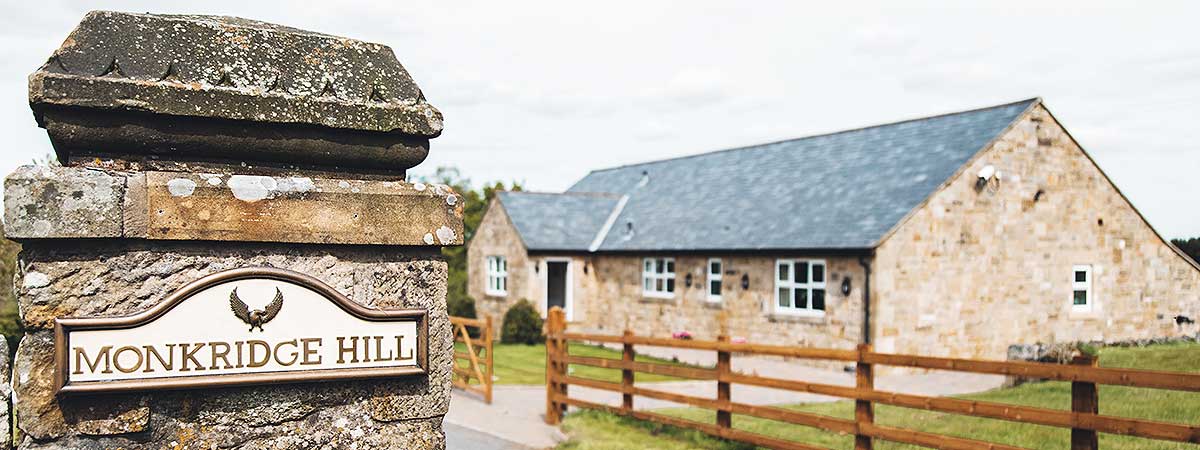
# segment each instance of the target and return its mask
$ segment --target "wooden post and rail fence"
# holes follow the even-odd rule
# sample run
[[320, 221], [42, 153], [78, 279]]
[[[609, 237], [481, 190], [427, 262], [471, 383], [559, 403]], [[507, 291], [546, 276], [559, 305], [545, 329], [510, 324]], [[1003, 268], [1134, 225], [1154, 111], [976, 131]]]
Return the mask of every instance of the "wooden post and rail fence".
[[[455, 347], [452, 386], [481, 395], [487, 404], [492, 404], [494, 373], [493, 338], [494, 334], [492, 319], [489, 315], [483, 319], [449, 316], [453, 330]], [[478, 330], [477, 337], [473, 337], [467, 328], [474, 328]], [[460, 352], [460, 347], [466, 350]]]
[[[591, 409], [703, 432], [719, 437], [770, 448], [807, 450], [821, 447], [734, 429], [731, 416], [739, 414], [855, 436], [855, 450], [871, 450], [876, 439], [940, 449], [1020, 449], [1020, 447], [876, 424], [873, 411], [876, 404], [1071, 429], [1071, 450], [1098, 449], [1097, 433], [1107, 433], [1174, 442], [1200, 443], [1200, 426], [1100, 414], [1097, 385], [1102, 384], [1170, 390], [1200, 392], [1200, 374], [1097, 367], [1095, 357], [1078, 357], [1070, 365], [1032, 362], [978, 360], [877, 353], [867, 344], [852, 350], [808, 348], [730, 342], [724, 335], [715, 341], [687, 340], [637, 336], [629, 330], [618, 336], [567, 332], [563, 310], [555, 308], [548, 315], [546, 340], [547, 354], [547, 397], [546, 424], [559, 424], [568, 406]], [[1070, 382], [1072, 394], [1071, 411], [947, 397], [934, 397], [882, 391], [873, 387], [877, 365], [1012, 376]], [[731, 370], [730, 359], [734, 355], [765, 355], [847, 362], [856, 366], [855, 387], [831, 385], [745, 374]], [[732, 383], [847, 398], [855, 401], [854, 419], [845, 419], [770, 406], [737, 403], [729, 396]], [[635, 361], [634, 345], [716, 351], [718, 363], [715, 368], [698, 368]], [[644, 388], [634, 385], [634, 372], [716, 382], [716, 399], [704, 398]], [[716, 423], [701, 423], [634, 408], [638, 396], [717, 411]], [[622, 359], [569, 355], [568, 345], [571, 341], [622, 345]], [[572, 385], [621, 393], [621, 406], [596, 403], [570, 397], [567, 389]], [[621, 383], [569, 376], [568, 366], [577, 365], [622, 370]]]

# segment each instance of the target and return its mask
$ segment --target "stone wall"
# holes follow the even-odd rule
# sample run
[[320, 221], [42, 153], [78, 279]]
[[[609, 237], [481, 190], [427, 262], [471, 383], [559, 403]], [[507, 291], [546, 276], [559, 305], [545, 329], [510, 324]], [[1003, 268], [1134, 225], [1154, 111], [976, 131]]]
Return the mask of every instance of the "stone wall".
[[[1195, 326], [1181, 327], [1172, 318], [1177, 315], [1200, 316], [1200, 272], [1155, 233], [1045, 108], [1039, 104], [935, 194], [878, 247], [874, 262], [873, 293], [876, 349], [886, 352], [1004, 359], [1009, 345], [1035, 342], [1114, 341], [1197, 333]], [[1073, 265], [1090, 264], [1093, 268], [1093, 309], [1089, 312], [1074, 311], [1071, 304]], [[1000, 183], [976, 190], [977, 173], [989, 164], [1000, 172]]]
[[[176, 449], [242, 448], [248, 449], [377, 448], [435, 449], [445, 447], [440, 423], [449, 406], [451, 342], [445, 304], [447, 266], [437, 248], [210, 242], [152, 243], [124, 240], [91, 240], [85, 241], [25, 241], [17, 281], [19, 308], [27, 330], [14, 360], [13, 402], [21, 437], [20, 448], [125, 449], [156, 449], [169, 442]], [[288, 269], [317, 277], [356, 302], [374, 308], [429, 308], [429, 376], [320, 384], [301, 384], [106, 395], [101, 402], [94, 397], [55, 398], [53, 382], [53, 320], [57, 317], [108, 317], [128, 315], [147, 309], [187, 283], [218, 271], [249, 266], [267, 266]]]
[[[642, 256], [597, 255], [592, 257], [596, 282], [595, 292], [576, 307], [585, 310], [585, 318], [577, 324], [578, 329], [614, 334], [622, 332], [626, 327], [641, 335], [668, 336], [677, 331], [687, 331], [697, 339], [715, 339], [720, 330], [720, 321], [725, 318], [730, 336], [757, 343], [849, 349], [853, 349], [861, 339], [863, 271], [856, 258], [789, 255], [783, 258], [825, 259], [827, 266], [826, 314], [818, 318], [790, 316], [772, 313], [776, 256], [676, 256], [676, 293], [670, 300], [643, 296], [641, 280]], [[706, 267], [709, 257], [721, 257], [724, 267], [721, 302], [707, 302]], [[845, 276], [851, 277], [851, 292], [847, 295], [841, 294], [840, 285]], [[742, 275], [749, 276], [749, 289], [741, 288]], [[686, 275], [692, 274], [692, 286], [686, 286]]]

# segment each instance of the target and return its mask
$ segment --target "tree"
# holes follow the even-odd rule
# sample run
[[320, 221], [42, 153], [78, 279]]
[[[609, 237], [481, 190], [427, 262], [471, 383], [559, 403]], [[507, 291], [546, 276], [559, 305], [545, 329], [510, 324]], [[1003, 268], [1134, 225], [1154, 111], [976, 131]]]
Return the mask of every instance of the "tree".
[[1172, 239], [1171, 242], [1182, 251], [1195, 261], [1200, 261], [1200, 236], [1188, 239]]
[[[23, 330], [18, 311], [17, 301], [14, 290], [14, 277], [17, 271], [17, 255], [21, 248], [16, 242], [0, 237], [0, 332], [8, 340], [10, 352], [15, 351], [16, 345], [23, 334]], [[0, 233], [3, 233], [3, 224], [0, 222]]]
[[[460, 195], [464, 203], [464, 243], [469, 242], [481, 222], [488, 205], [497, 192], [508, 190], [513, 191], [522, 191], [522, 185], [514, 181], [507, 184], [497, 181], [486, 183], [479, 189], [473, 189], [470, 180], [462, 176], [459, 170], [453, 167], [438, 167], [432, 176], [417, 178], [422, 182], [448, 185]], [[467, 272], [466, 245], [456, 247], [443, 247], [442, 252], [447, 259], [449, 272], [447, 302], [455, 305], [456, 310], [461, 310], [467, 301], [473, 305], [474, 301], [467, 295], [468, 279]]]

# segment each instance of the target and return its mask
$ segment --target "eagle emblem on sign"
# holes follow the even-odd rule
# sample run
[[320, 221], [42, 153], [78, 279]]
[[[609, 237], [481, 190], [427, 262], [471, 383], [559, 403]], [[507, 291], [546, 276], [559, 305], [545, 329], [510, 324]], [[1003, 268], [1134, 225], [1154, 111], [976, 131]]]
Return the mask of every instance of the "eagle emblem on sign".
[[283, 295], [277, 286], [275, 298], [263, 309], [250, 310], [248, 305], [240, 299], [237, 293], [237, 288], [234, 288], [230, 295], [230, 302], [231, 308], [235, 316], [250, 326], [249, 332], [257, 328], [263, 332], [262, 326], [276, 317], [282, 307], [283, 301]]

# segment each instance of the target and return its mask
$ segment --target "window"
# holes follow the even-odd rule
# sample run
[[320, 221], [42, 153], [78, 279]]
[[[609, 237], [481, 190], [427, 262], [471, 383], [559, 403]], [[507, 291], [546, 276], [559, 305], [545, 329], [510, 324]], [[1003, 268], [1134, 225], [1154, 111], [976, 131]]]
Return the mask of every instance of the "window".
[[645, 258], [643, 264], [643, 271], [642, 275], [643, 283], [643, 294], [649, 297], [674, 298], [675, 278], [675, 262], [673, 258]]
[[1072, 296], [1071, 298], [1073, 310], [1082, 311], [1087, 311], [1091, 309], [1093, 301], [1092, 284], [1092, 266], [1088, 265], [1077, 265], [1073, 268], [1072, 291]]
[[505, 257], [501, 256], [488, 256], [486, 259], [487, 269], [486, 285], [485, 292], [488, 295], [501, 296], [506, 296], [507, 292], [507, 262]]
[[825, 297], [826, 263], [821, 260], [777, 260], [775, 307], [775, 312], [808, 315], [823, 315], [825, 310]]
[[708, 260], [707, 271], [707, 301], [721, 301], [722, 279], [723, 265], [721, 259], [717, 258], [712, 258]]

